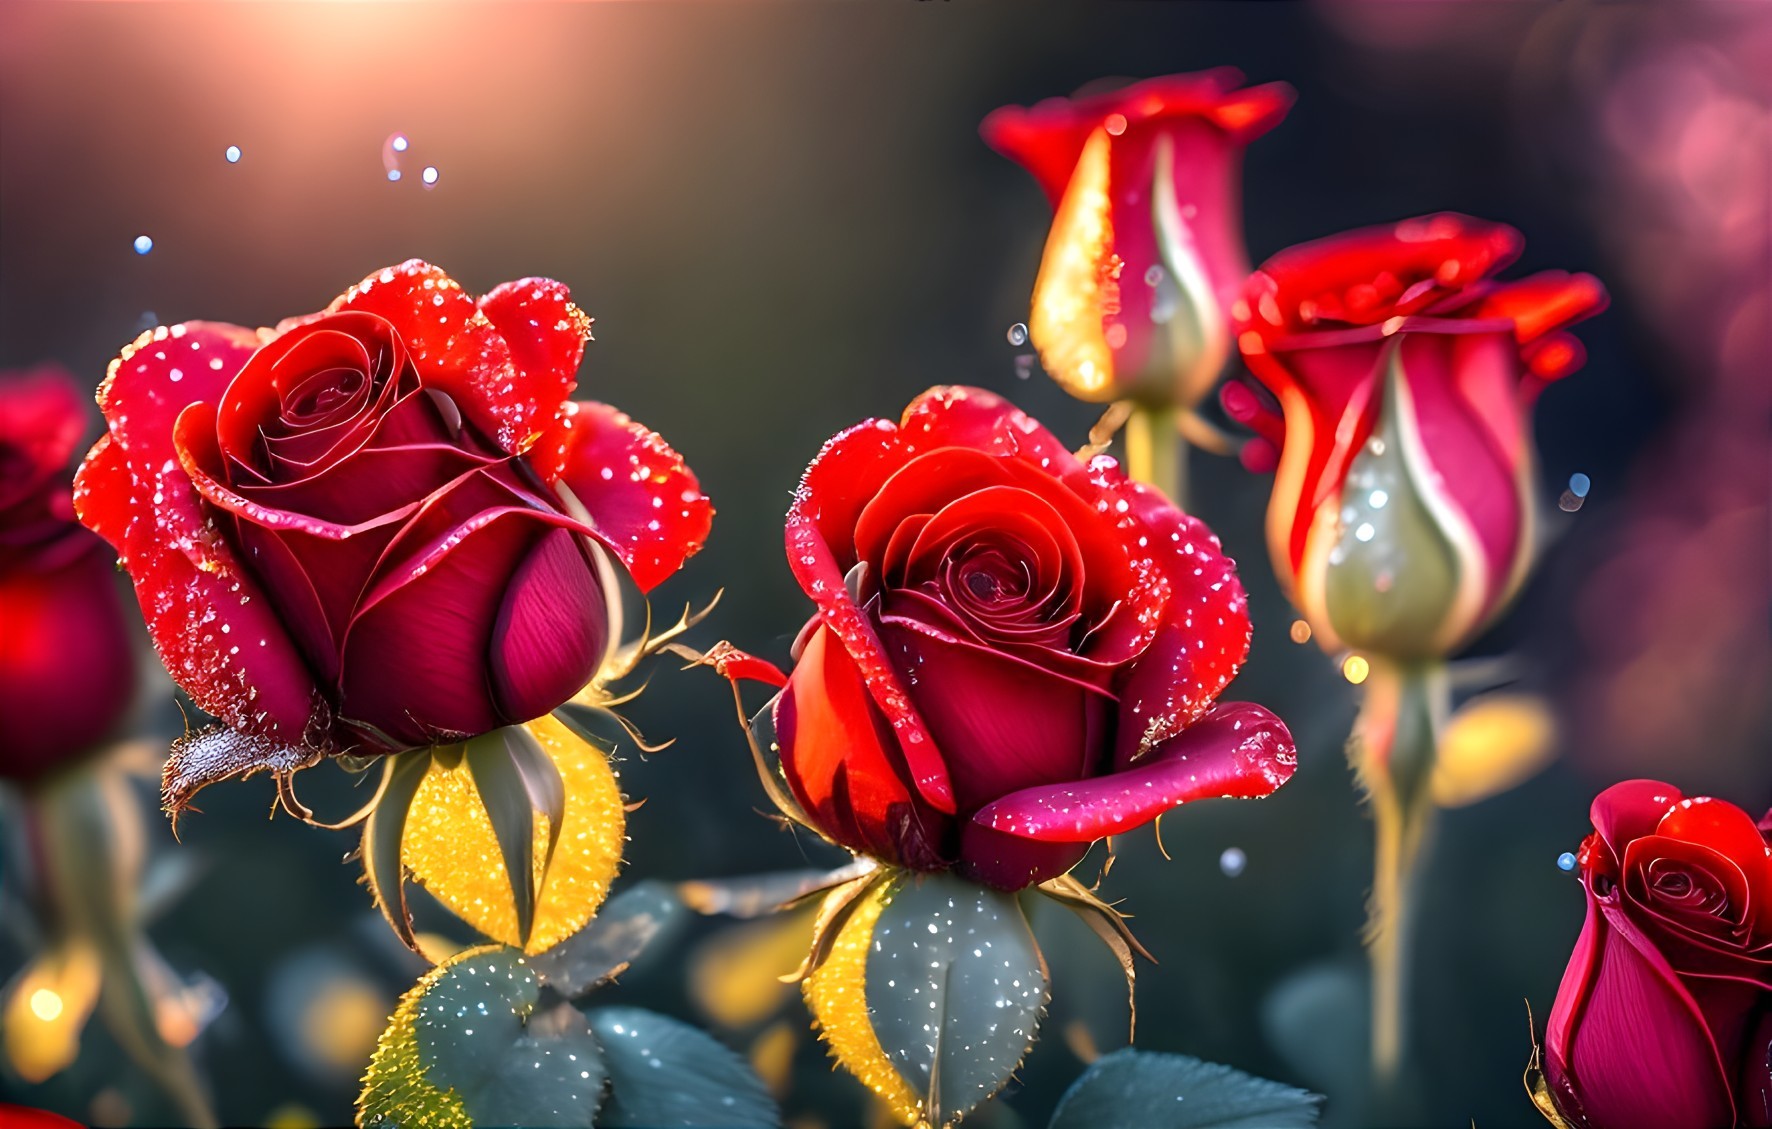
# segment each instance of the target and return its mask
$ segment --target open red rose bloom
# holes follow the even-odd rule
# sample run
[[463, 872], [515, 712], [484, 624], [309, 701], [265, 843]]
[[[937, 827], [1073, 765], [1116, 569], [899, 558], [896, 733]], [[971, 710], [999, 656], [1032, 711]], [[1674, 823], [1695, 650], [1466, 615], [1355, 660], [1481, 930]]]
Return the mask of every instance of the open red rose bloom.
[[1546, 1031], [1545, 1072], [1551, 1095], [1566, 1118], [1585, 1129], [1694, 1129], [1772, 1125], [1772, 856], [1765, 834], [1772, 818], [1759, 824], [1738, 806], [1708, 797], [1687, 798], [1668, 784], [1636, 779], [1607, 788], [1592, 804], [1593, 832], [1577, 856], [1587, 896], [1587, 920], [1562, 982]]
[[[1567, 326], [1604, 309], [1608, 296], [1590, 275], [1548, 271], [1508, 282], [1490, 277], [1518, 257], [1524, 242], [1513, 228], [1453, 214], [1440, 214], [1328, 237], [1280, 252], [1251, 275], [1233, 311], [1244, 359], [1266, 393], [1232, 382], [1221, 392], [1226, 412], [1258, 433], [1242, 454], [1251, 469], [1276, 471], [1267, 524], [1270, 550], [1279, 578], [1327, 648], [1345, 644], [1391, 653], [1444, 653], [1473, 634], [1506, 602], [1523, 578], [1531, 553], [1532, 463], [1529, 408], [1546, 385], [1579, 369], [1586, 354]], [[1328, 575], [1340, 549], [1362, 557], [1411, 538], [1387, 526], [1404, 519], [1364, 513], [1369, 493], [1347, 486], [1364, 450], [1388, 423], [1399, 439], [1402, 482], [1449, 559], [1445, 599], [1410, 592], [1392, 599], [1423, 602], [1427, 628], [1371, 630], [1372, 638], [1337, 638], [1331, 620], [1357, 621], [1359, 614], [1335, 615]], [[1388, 532], [1355, 545], [1347, 538], [1368, 517]], [[1417, 590], [1427, 584], [1419, 552], [1406, 579]]]
[[847, 848], [917, 870], [956, 868], [967, 877], [1010, 890], [1058, 876], [1076, 864], [1096, 838], [1132, 830], [1187, 799], [1266, 796], [1290, 778], [1297, 758], [1285, 725], [1259, 705], [1214, 702], [1246, 657], [1250, 636], [1244, 591], [1212, 532], [1151, 489], [1126, 478], [1111, 458], [1080, 462], [1040, 425], [992, 393], [939, 387], [912, 402], [900, 424], [868, 420], [834, 437], [808, 469], [787, 517], [790, 568], [819, 610], [796, 644], [796, 665], [772, 712], [782, 771], [807, 823]]
[[612, 640], [599, 559], [604, 552], [621, 562], [643, 590], [658, 584], [702, 545], [713, 511], [680, 457], [652, 433], [605, 404], [569, 402], [590, 325], [559, 282], [536, 278], [504, 284], [476, 301], [439, 269], [416, 259], [364, 279], [319, 313], [264, 330], [195, 321], [145, 334], [113, 362], [98, 398], [109, 426], [77, 476], [79, 517], [114, 544], [133, 579], [155, 645], [173, 678], [229, 731], [177, 753], [168, 768], [168, 799], [176, 806], [210, 780], [260, 768], [294, 769], [326, 753], [371, 754], [457, 740], [543, 715], [569, 698], [596, 672]]

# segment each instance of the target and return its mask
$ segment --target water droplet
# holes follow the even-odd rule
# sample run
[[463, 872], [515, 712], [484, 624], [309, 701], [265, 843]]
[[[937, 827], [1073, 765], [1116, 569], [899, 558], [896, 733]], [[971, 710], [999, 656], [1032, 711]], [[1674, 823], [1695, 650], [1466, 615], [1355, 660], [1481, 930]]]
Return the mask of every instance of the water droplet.
[[1023, 323], [1018, 322], [1009, 327], [1007, 334], [1007, 340], [1011, 345], [1020, 346], [1026, 343], [1028, 339], [1028, 327]]
[[1571, 852], [1565, 851], [1558, 856], [1556, 863], [1559, 869], [1566, 872], [1574, 871], [1577, 861], [1576, 856]]
[[138, 255], [146, 255], [152, 251], [154, 246], [154, 241], [147, 235], [143, 234], [137, 236], [133, 241], [133, 248]]
[[402, 174], [399, 169], [395, 168], [387, 170], [387, 179], [391, 182], [398, 182], [401, 178]]
[[427, 187], [433, 186], [437, 183], [439, 176], [438, 169], [434, 166], [427, 166], [422, 170], [421, 178]]
[[1591, 488], [1591, 480], [1588, 475], [1579, 472], [1571, 475], [1567, 488], [1560, 497], [1558, 503], [1560, 509], [1566, 512], [1575, 512], [1581, 508]]
[[1159, 264], [1154, 264], [1145, 271], [1144, 280], [1149, 287], [1156, 287], [1160, 285], [1166, 276], [1164, 268]]
[[1219, 861], [1220, 870], [1225, 876], [1234, 878], [1239, 876], [1245, 870], [1247, 863], [1246, 854], [1242, 849], [1235, 847], [1229, 847], [1222, 852]]
[[1307, 643], [1312, 638], [1312, 630], [1308, 622], [1302, 619], [1295, 619], [1289, 628], [1289, 635], [1292, 641], [1299, 644]]
[[405, 152], [409, 146], [409, 140], [402, 134], [397, 133], [392, 136], [389, 143], [392, 150], [396, 152]]
[[1369, 662], [1364, 657], [1357, 655], [1349, 655], [1342, 664], [1342, 674], [1349, 683], [1356, 685], [1363, 683], [1367, 678], [1370, 672]]
[[242, 156], [242, 151], [238, 145], [229, 145], [225, 151], [225, 158], [227, 162], [231, 164], [239, 162]]

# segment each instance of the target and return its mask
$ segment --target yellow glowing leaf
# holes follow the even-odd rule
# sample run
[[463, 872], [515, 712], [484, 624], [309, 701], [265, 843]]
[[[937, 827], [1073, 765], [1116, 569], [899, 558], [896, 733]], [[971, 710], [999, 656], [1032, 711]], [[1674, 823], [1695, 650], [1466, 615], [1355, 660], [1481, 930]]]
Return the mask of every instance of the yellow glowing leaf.
[[[537, 953], [572, 935], [594, 915], [606, 896], [620, 863], [626, 829], [623, 799], [610, 762], [601, 750], [582, 740], [550, 715], [526, 725], [556, 765], [565, 787], [565, 811], [559, 840], [541, 890], [527, 952]], [[486, 936], [512, 946], [519, 944], [516, 911], [502, 854], [465, 761], [448, 768], [433, 762], [414, 798], [402, 838], [402, 855], [414, 878], [437, 900]], [[540, 877], [547, 844], [547, 818], [536, 816], [535, 868]]]
[[1035, 284], [1029, 322], [1030, 335], [1046, 371], [1073, 396], [1090, 401], [1109, 401], [1120, 395], [1114, 380], [1114, 358], [1102, 320], [1119, 312], [1119, 258], [1114, 254], [1109, 191], [1109, 133], [1098, 128], [1086, 142], [1054, 217]]
[[[363, 1079], [363, 1089], [357, 1103], [358, 1126], [402, 1126], [414, 1129], [474, 1129], [472, 1121], [454, 1090], [441, 1090], [428, 1080], [417, 1042], [416, 1021], [425, 995], [434, 983], [449, 972], [454, 965], [440, 965], [428, 971], [401, 999], [380, 1038]], [[491, 947], [468, 952], [492, 951]]]
[[918, 1094], [906, 1083], [885, 1055], [873, 1027], [866, 998], [866, 969], [875, 923], [897, 889], [897, 883], [880, 882], [864, 895], [839, 933], [824, 964], [803, 982], [803, 994], [832, 1055], [859, 1080], [872, 1089], [905, 1125], [915, 1125], [921, 1117], [922, 1102]]
[[780, 978], [795, 971], [804, 956], [810, 940], [816, 909], [816, 902], [800, 910], [734, 926], [713, 935], [699, 946], [691, 958], [689, 970], [691, 995], [707, 1016], [725, 1027], [744, 1028], [763, 1020], [780, 1008], [793, 989]]
[[1454, 714], [1441, 740], [1431, 784], [1434, 802], [1441, 807], [1463, 807], [1509, 790], [1537, 773], [1553, 759], [1555, 748], [1555, 722], [1550, 710], [1542, 699], [1525, 694], [1493, 694], [1469, 702]]
[[80, 1033], [95, 1004], [100, 985], [100, 971], [97, 955], [89, 945], [77, 942], [43, 955], [13, 982], [0, 1021], [4, 1023], [4, 1045], [7, 1056], [19, 1076], [31, 1083], [42, 1082], [71, 1064], [78, 1055]]

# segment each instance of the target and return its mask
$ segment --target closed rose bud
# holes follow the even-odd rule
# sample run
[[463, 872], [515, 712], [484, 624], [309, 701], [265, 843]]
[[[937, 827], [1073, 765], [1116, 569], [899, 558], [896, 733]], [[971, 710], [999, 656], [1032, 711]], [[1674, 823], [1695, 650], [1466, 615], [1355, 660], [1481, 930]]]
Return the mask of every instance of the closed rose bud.
[[0, 777], [27, 783], [64, 764], [106, 736], [130, 705], [136, 681], [132, 638], [114, 567], [114, 553], [75, 520], [71, 499], [72, 459], [88, 426], [81, 395], [72, 378], [58, 370], [42, 369], [27, 373], [0, 375]]
[[168, 775], [174, 800], [210, 779], [258, 767], [295, 765], [298, 752], [374, 754], [463, 739], [547, 714], [595, 675], [611, 640], [598, 555], [616, 557], [644, 590], [668, 576], [705, 536], [711, 511], [692, 474], [658, 437], [602, 404], [568, 402], [590, 325], [558, 282], [528, 278], [473, 299], [437, 268], [415, 260], [364, 279], [322, 312], [262, 331], [198, 321], [146, 334], [115, 361], [99, 397], [110, 428], [82, 467], [76, 499], [83, 519], [119, 547], [168, 672], [240, 740]]
[[1103, 459], [1084, 464], [1042, 426], [990, 392], [958, 387], [933, 389], [909, 405], [900, 424], [870, 420], [836, 436], [808, 469], [788, 518], [789, 565], [819, 612], [802, 634], [793, 671], [771, 714], [782, 774], [805, 820], [843, 847], [917, 870], [944, 870], [1009, 890], [1050, 879], [1072, 868], [1097, 838], [1130, 830], [1193, 798], [1266, 796], [1288, 780], [1297, 762], [1290, 735], [1281, 721], [1258, 705], [1216, 701], [1247, 655], [1247, 598], [1211, 530]]
[[1545, 1083], [1560, 1115], [1579, 1129], [1701, 1129], [1772, 1125], [1772, 863], [1764, 833], [1742, 809], [1713, 797], [1686, 797], [1660, 781], [1635, 780], [1616, 785], [1597, 796], [1591, 809], [1595, 830], [1582, 845], [1579, 860], [1588, 914], [1547, 1024], [1544, 1063]]
[[1073, 395], [1092, 402], [1134, 398], [1146, 404], [1190, 408], [1209, 394], [1234, 350], [1229, 310], [1249, 269], [1241, 221], [1240, 176], [1242, 148], [1280, 121], [1292, 101], [1292, 89], [1280, 82], [1241, 89], [1237, 70], [1224, 68], [1146, 80], [1114, 92], [1001, 109], [986, 118], [980, 130], [989, 145], [1030, 170], [1056, 209], [1032, 299], [1029, 332], [1046, 371]]
[[1512, 228], [1447, 214], [1329, 237], [1281, 252], [1250, 276], [1235, 313], [1243, 357], [1260, 386], [1228, 385], [1222, 397], [1227, 411], [1259, 433], [1244, 453], [1251, 468], [1275, 470], [1267, 526], [1275, 571], [1325, 649], [1354, 648], [1408, 661], [1446, 656], [1484, 629], [1517, 591], [1532, 557], [1535, 485], [1529, 410], [1544, 385], [1577, 369], [1585, 358], [1579, 342], [1561, 328], [1605, 307], [1606, 292], [1592, 276], [1551, 271], [1507, 283], [1489, 277], [1519, 254], [1522, 240]]

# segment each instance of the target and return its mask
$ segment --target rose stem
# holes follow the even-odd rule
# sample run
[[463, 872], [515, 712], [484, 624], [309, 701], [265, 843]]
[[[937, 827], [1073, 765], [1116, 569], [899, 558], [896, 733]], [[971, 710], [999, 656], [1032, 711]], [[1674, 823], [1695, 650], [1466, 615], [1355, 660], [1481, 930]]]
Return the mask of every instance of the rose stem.
[[1408, 985], [1421, 864], [1434, 813], [1430, 784], [1438, 741], [1448, 710], [1449, 683], [1442, 663], [1400, 663], [1369, 656], [1370, 672], [1364, 686], [1365, 695], [1349, 747], [1350, 758], [1371, 806], [1376, 832], [1375, 871], [1369, 906], [1367, 938], [1371, 968], [1371, 1051], [1375, 1093], [1381, 1099], [1395, 1091], [1408, 1041]]
[[1127, 470], [1131, 477], [1157, 488], [1179, 507], [1186, 509], [1187, 463], [1188, 447], [1179, 430], [1180, 414], [1175, 408], [1137, 404], [1133, 409], [1125, 425], [1123, 433], [1126, 449]]

